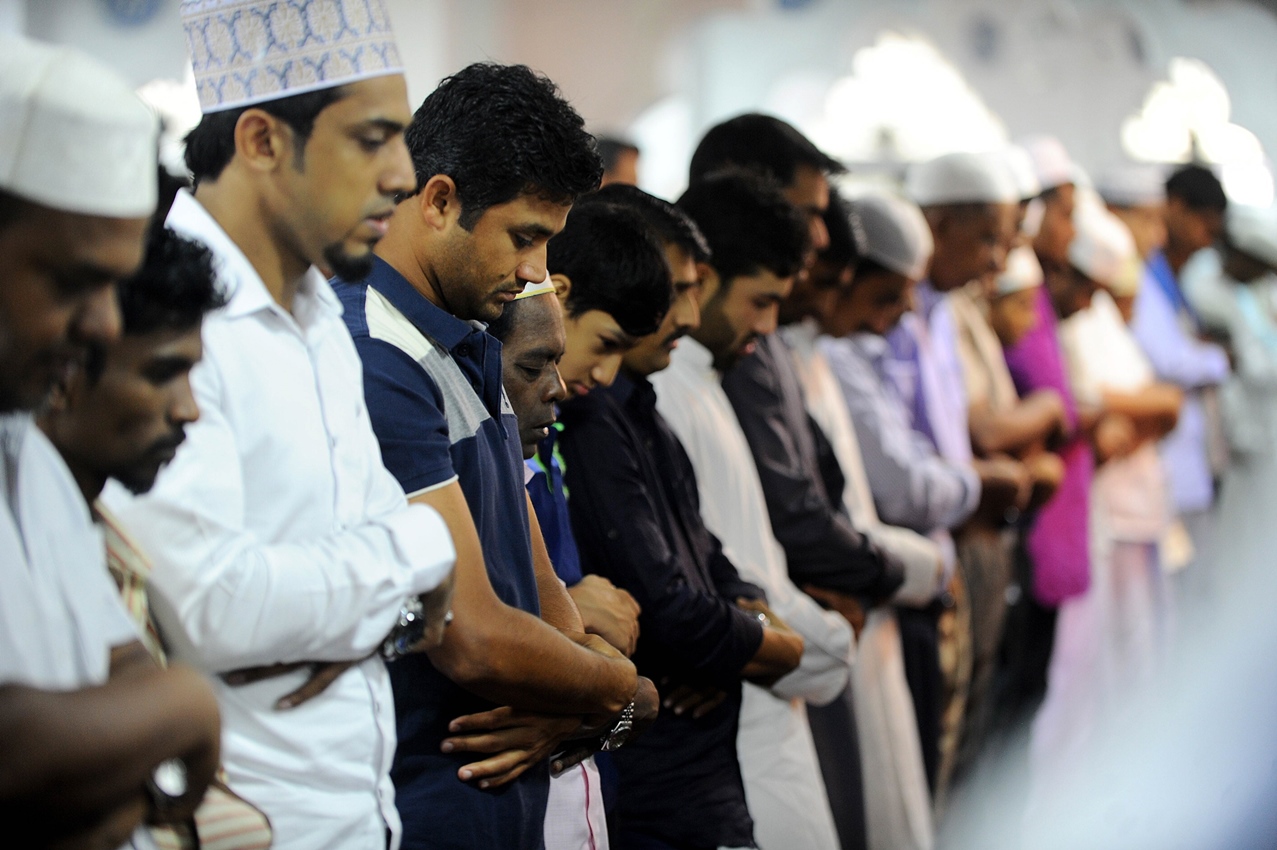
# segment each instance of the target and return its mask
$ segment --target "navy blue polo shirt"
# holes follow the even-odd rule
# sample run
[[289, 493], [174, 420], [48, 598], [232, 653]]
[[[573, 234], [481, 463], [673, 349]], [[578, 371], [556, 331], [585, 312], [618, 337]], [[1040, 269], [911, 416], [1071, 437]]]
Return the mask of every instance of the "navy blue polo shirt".
[[[503, 603], [540, 616], [523, 482], [523, 459], [516, 418], [502, 388], [501, 345], [479, 322], [466, 322], [433, 305], [387, 262], [375, 257], [373, 272], [359, 284], [334, 279], [333, 286], [344, 307], [344, 317], [362, 361], [367, 408], [386, 465], [410, 497], [458, 479], [472, 514], [492, 587]], [[494, 847], [539, 850], [543, 847], [543, 821], [549, 785], [548, 765], [533, 769], [505, 787], [487, 792], [459, 781], [456, 770], [475, 759], [475, 754], [443, 754], [439, 748], [452, 718], [497, 707], [452, 683], [420, 653], [389, 665], [395, 697], [399, 740], [392, 770], [404, 832], [404, 849]]]

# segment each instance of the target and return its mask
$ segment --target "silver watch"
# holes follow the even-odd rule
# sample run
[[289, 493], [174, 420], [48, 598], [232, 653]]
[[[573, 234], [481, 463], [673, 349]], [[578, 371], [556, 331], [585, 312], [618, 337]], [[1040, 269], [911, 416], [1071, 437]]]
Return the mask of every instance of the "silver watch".
[[633, 730], [633, 723], [635, 712], [635, 702], [631, 701], [628, 705], [623, 708], [617, 722], [610, 731], [604, 734], [600, 747], [603, 752], [612, 751], [620, 748], [627, 742]]
[[424, 636], [426, 625], [424, 606], [420, 598], [415, 596], [409, 598], [400, 610], [398, 621], [384, 641], [381, 648], [381, 654], [384, 660], [393, 661], [408, 653]]

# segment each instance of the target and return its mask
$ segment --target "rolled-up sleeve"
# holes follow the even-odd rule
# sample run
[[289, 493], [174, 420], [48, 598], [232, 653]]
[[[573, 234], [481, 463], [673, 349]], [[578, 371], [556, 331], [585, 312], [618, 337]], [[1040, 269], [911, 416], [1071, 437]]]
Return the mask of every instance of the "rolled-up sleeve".
[[366, 452], [375, 465], [368, 485], [365, 521], [304, 542], [265, 542], [249, 529], [241, 447], [219, 404], [222, 391], [215, 362], [205, 361], [192, 372], [192, 384], [202, 417], [187, 429], [187, 441], [151, 493], [133, 500], [116, 488], [103, 497], [154, 560], [152, 604], [175, 656], [213, 673], [251, 666], [313, 660], [327, 661], [358, 660], [373, 652], [391, 629], [406, 598], [435, 589], [449, 573], [456, 558], [451, 537], [441, 516], [428, 506], [408, 504], [400, 487], [381, 464], [371, 431], [359, 436], [360, 443], [344, 450]]

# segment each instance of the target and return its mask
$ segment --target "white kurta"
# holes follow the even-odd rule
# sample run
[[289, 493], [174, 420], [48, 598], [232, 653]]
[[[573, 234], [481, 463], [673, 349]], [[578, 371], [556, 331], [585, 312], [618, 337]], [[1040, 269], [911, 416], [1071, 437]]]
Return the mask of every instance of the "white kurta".
[[854, 636], [847, 622], [838, 614], [826, 611], [789, 581], [784, 551], [774, 535], [751, 451], [713, 365], [711, 353], [689, 336], [679, 343], [669, 368], [652, 376], [659, 410], [684, 446], [695, 469], [705, 526], [722, 540], [724, 549], [743, 577], [766, 590], [770, 607], [806, 641], [801, 665], [769, 690], [745, 684], [737, 745], [749, 809], [755, 821], [755, 837], [762, 850], [839, 848], [838, 840], [806, 716], [804, 699], [820, 704], [830, 702], [846, 688], [854, 654]]
[[[887, 605], [870, 610], [858, 641], [856, 663], [852, 670], [853, 694], [862, 767], [867, 839], [870, 850], [929, 850], [934, 844], [931, 804], [912, 700], [905, 675], [899, 631], [894, 610]], [[912, 530], [883, 525], [877, 515], [855, 432], [842, 392], [825, 356], [816, 345], [818, 330], [811, 322], [784, 327], [780, 331], [790, 349], [802, 384], [808, 413], [829, 439], [846, 480], [842, 501], [857, 528], [904, 563], [906, 579], [895, 598], [908, 604], [926, 604], [937, 594], [943, 561], [937, 544]]]
[[[106, 569], [102, 533], [94, 526], [85, 500], [55, 448], [34, 425], [29, 414], [0, 415], [0, 588], [0, 684], [18, 684], [49, 690], [70, 690], [103, 684], [109, 677], [110, 649], [139, 639]], [[153, 847], [144, 829], [137, 832], [131, 846], [142, 848]]]
[[397, 847], [399, 823], [389, 771], [396, 741], [393, 699], [385, 665], [374, 652], [391, 629], [406, 598], [436, 588], [455, 560], [450, 536], [439, 514], [424, 505], [408, 505], [401, 488], [384, 467], [365, 405], [360, 362], [330, 286], [311, 268], [289, 314], [276, 304], [247, 258], [193, 197], [182, 192], [172, 207], [169, 226], [210, 246], [231, 302], [204, 321], [204, 358], [190, 376], [202, 418], [187, 429], [187, 440], [148, 496], [131, 498], [117, 486], [104, 499], [153, 559], [151, 602], [174, 657], [213, 673], [278, 662], [362, 660], [315, 698], [294, 710], [277, 710], [274, 702], [306, 681], [307, 669], [236, 688], [213, 676], [223, 719], [223, 761], [233, 788], [269, 815], [280, 850], [382, 847], [389, 827]]

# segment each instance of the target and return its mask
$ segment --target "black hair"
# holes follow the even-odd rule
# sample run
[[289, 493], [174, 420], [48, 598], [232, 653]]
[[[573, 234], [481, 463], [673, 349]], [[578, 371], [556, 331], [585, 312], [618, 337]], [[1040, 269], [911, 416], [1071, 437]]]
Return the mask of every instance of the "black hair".
[[860, 257], [860, 249], [856, 233], [859, 223], [851, 206], [837, 191], [831, 189], [828, 206], [822, 216], [829, 235], [829, 246], [819, 253], [820, 259], [832, 266], [843, 267], [858, 261]]
[[595, 137], [597, 149], [603, 165], [604, 171], [609, 171], [615, 168], [622, 153], [629, 152], [639, 155], [640, 151], [636, 144], [619, 138], [601, 135]]
[[[185, 238], [166, 226], [152, 229], [141, 267], [131, 276], [119, 282], [117, 290], [124, 335], [131, 336], [143, 335], [162, 330], [186, 331], [199, 327], [205, 314], [226, 305], [227, 297], [217, 283], [212, 253], [203, 243]], [[100, 377], [106, 361], [106, 348], [91, 345], [86, 362], [86, 376], [92, 384]]]
[[460, 224], [469, 231], [487, 209], [527, 194], [566, 204], [599, 185], [603, 170], [593, 137], [585, 131], [583, 120], [549, 79], [522, 65], [475, 63], [447, 78], [421, 103], [404, 135], [412, 158], [419, 188], [435, 175], [446, 175], [454, 180], [461, 209]]
[[600, 310], [611, 315], [626, 333], [634, 337], [645, 336], [657, 330], [672, 302], [672, 283], [662, 247], [639, 215], [631, 210], [609, 204], [588, 204], [570, 211], [563, 230], [548, 242], [547, 265], [551, 275], [563, 274], [571, 281], [571, 287], [565, 305], [568, 314], [575, 317], [591, 310]]
[[676, 204], [697, 223], [712, 251], [711, 264], [717, 272], [725, 289], [737, 277], [756, 273], [763, 268], [781, 277], [790, 277], [802, 267], [809, 244], [809, 227], [805, 216], [787, 202], [774, 181], [751, 172], [732, 169], [709, 176], [693, 184]]
[[202, 243], [183, 237], [169, 227], [156, 229], [149, 242], [142, 266], [132, 276], [121, 281], [118, 286], [118, 295], [123, 323], [123, 333], [127, 335], [147, 334], [161, 329], [184, 330], [198, 326], [206, 313], [226, 304], [226, 296], [217, 283], [211, 251]]
[[[522, 309], [522, 305], [526, 299], [519, 299], [505, 305], [500, 316], [488, 324], [485, 332], [504, 343], [514, 328], [517, 313]], [[551, 292], [544, 295], [538, 295], [533, 297], [554, 297]]]
[[784, 121], [769, 115], [750, 113], [735, 117], [711, 128], [700, 141], [692, 157], [689, 169], [689, 182], [694, 183], [712, 172], [733, 166], [763, 173], [773, 178], [782, 186], [788, 186], [794, 179], [797, 168], [803, 164], [828, 174], [843, 173], [846, 169], [841, 163], [822, 152], [799, 131]]
[[865, 277], [876, 274], [890, 274], [894, 275], [899, 273], [894, 270], [888, 268], [877, 261], [867, 258], [862, 258], [857, 264], [853, 273], [853, 283], [858, 282]]
[[248, 109], [260, 109], [282, 121], [294, 132], [296, 164], [299, 169], [304, 165], [303, 152], [318, 116], [324, 109], [344, 96], [346, 90], [340, 86], [294, 95], [248, 106], [205, 114], [197, 126], [185, 136], [185, 162], [194, 184], [216, 180], [231, 161], [235, 151], [234, 130], [239, 119]]
[[1188, 164], [1177, 169], [1171, 174], [1166, 183], [1166, 193], [1168, 197], [1179, 198], [1190, 209], [1197, 211], [1210, 211], [1223, 212], [1227, 206], [1227, 199], [1220, 181], [1210, 169], [1196, 164]]
[[711, 256], [709, 246], [699, 229], [687, 214], [673, 205], [634, 186], [623, 184], [610, 184], [580, 198], [579, 205], [598, 203], [611, 204], [632, 210], [642, 219], [660, 242], [677, 246], [687, 253], [696, 262], [707, 262]]
[[4, 190], [0, 188], [0, 229], [4, 229], [17, 220], [32, 206], [30, 202], [19, 196]]

